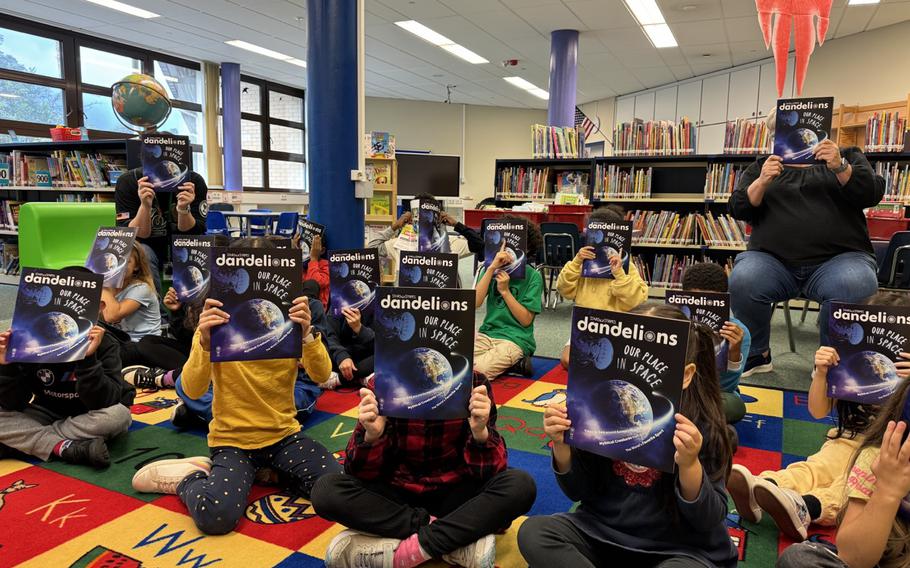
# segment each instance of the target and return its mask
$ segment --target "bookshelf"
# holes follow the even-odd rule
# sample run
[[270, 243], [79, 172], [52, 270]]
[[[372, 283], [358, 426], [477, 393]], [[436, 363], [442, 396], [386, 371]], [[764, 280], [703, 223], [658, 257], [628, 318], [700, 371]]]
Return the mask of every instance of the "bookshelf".
[[[910, 93], [902, 100], [866, 105], [839, 105], [834, 113], [832, 121], [832, 138], [841, 146], [857, 146], [863, 149], [865, 139], [867, 122], [876, 112], [880, 115], [887, 113], [899, 113], [901, 117], [910, 118]], [[882, 152], [887, 155], [891, 152]]]
[[593, 160], [586, 158], [570, 158], [566, 159], [496, 159], [493, 195], [498, 204], [512, 204], [533, 202], [552, 203], [561, 180], [565, 182], [571, 179], [576, 185], [564, 185], [566, 189], [590, 198], [590, 183], [593, 170]]
[[[374, 157], [366, 157], [367, 177], [373, 184], [373, 196], [365, 201], [366, 242], [370, 241], [370, 234], [385, 230], [396, 221], [398, 165], [396, 158]], [[394, 282], [395, 267], [387, 265], [382, 267], [382, 273], [383, 283]]]
[[[113, 201], [115, 188], [109, 183], [109, 172], [114, 169], [124, 170], [140, 166], [138, 139], [111, 139], [101, 140], [50, 142], [33, 142], [0, 144], [0, 161], [7, 164], [10, 184], [0, 186], [0, 284], [18, 285], [18, 210], [21, 204], [29, 202], [58, 201], [71, 202]], [[52, 187], [38, 186], [36, 178], [28, 175], [22, 164], [28, 165], [30, 157], [32, 165], [46, 165], [51, 176]], [[67, 159], [54, 161], [53, 158], [76, 158], [70, 166]], [[80, 175], [73, 174], [75, 166], [79, 168]]]

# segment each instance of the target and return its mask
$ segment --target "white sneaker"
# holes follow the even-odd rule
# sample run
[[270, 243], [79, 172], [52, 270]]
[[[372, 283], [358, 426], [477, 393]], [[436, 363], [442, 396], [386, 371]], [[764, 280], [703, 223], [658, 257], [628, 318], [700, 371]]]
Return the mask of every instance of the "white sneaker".
[[755, 499], [754, 490], [756, 479], [747, 468], [739, 464], [734, 464], [726, 484], [727, 489], [733, 500], [737, 511], [743, 520], [753, 523], [757, 523], [761, 521], [762, 515], [762, 511]]
[[132, 486], [134, 490], [142, 492], [153, 493], [176, 494], [177, 485], [188, 476], [198, 471], [207, 475], [211, 472], [212, 462], [210, 458], [203, 456], [189, 458], [160, 460], [146, 465], [139, 470], [132, 478]]
[[805, 501], [797, 492], [790, 489], [780, 487], [764, 479], [758, 479], [755, 484], [754, 495], [759, 506], [769, 514], [782, 532], [794, 541], [799, 542], [804, 541], [807, 537], [807, 530], [811, 520]]
[[336, 390], [342, 384], [340, 377], [338, 373], [333, 371], [327, 380], [318, 386], [324, 390]]
[[395, 551], [401, 541], [397, 539], [377, 537], [351, 530], [345, 530], [332, 539], [327, 549], [325, 560], [326, 568], [392, 568]]
[[467, 568], [494, 568], [496, 552], [494, 535], [490, 534], [483, 537], [471, 544], [460, 548], [442, 557], [445, 562]]

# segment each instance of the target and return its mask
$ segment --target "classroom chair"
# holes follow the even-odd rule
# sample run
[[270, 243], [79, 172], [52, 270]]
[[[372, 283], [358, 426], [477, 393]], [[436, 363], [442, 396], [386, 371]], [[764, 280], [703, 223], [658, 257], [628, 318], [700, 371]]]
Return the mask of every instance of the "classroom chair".
[[30, 202], [22, 205], [19, 215], [19, 244], [20, 266], [25, 267], [59, 269], [69, 266], [84, 266], [99, 227], [112, 227], [116, 225], [115, 203], [68, 203]]
[[299, 216], [298, 212], [281, 212], [279, 216], [275, 232], [276, 235], [286, 237], [292, 237], [296, 234]]
[[[272, 233], [272, 216], [250, 216], [248, 220], [250, 230], [249, 233], [252, 236], [265, 236]], [[249, 213], [272, 213], [271, 209], [266, 209], [251, 209]]]
[[226, 219], [221, 211], [210, 209], [206, 217], [206, 235], [223, 235], [228, 237], [232, 236]]

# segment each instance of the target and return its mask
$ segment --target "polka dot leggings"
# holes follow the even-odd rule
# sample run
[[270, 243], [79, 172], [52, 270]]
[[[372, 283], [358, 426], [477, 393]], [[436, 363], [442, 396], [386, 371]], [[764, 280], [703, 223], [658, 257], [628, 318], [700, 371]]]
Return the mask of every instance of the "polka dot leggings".
[[270, 467], [276, 471], [282, 484], [295, 494], [308, 498], [313, 485], [320, 476], [331, 473], [340, 473], [342, 468], [327, 449], [317, 442], [298, 432], [285, 438], [271, 446], [255, 450], [246, 450], [229, 446], [211, 447], [212, 469], [209, 476], [199, 472], [187, 477], [178, 485], [177, 494], [187, 507], [198, 528], [204, 533], [215, 535], [225, 534], [234, 529], [245, 509], [248, 496], [254, 481], [256, 470], [261, 467]]

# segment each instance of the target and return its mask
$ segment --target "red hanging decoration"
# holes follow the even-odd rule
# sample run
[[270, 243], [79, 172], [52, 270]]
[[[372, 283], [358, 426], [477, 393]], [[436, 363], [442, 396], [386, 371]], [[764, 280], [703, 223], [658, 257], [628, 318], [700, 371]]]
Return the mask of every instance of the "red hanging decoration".
[[756, 0], [759, 22], [767, 49], [772, 46], [775, 60], [778, 97], [782, 96], [786, 76], [787, 58], [790, 42], [791, 19], [795, 20], [795, 38], [796, 60], [795, 70], [797, 95], [801, 95], [810, 57], [814, 50], [816, 39], [819, 45], [823, 45], [828, 27], [832, 0]]

